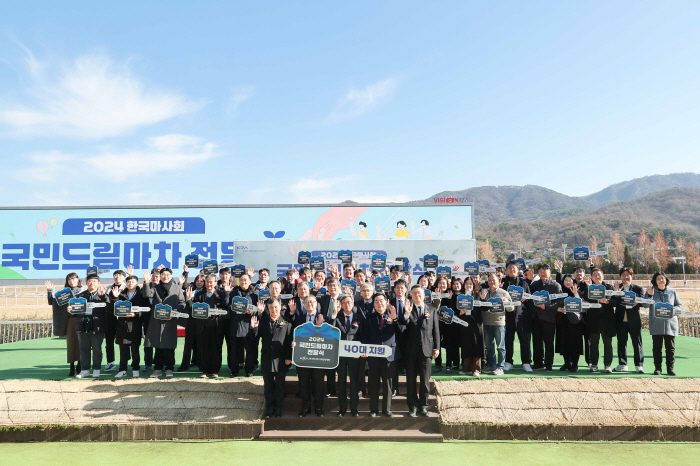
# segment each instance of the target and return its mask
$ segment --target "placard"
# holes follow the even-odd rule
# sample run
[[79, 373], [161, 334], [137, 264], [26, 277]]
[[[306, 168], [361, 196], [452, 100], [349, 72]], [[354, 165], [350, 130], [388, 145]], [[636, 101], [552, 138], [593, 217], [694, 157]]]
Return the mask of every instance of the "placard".
[[394, 264], [398, 267], [401, 272], [410, 270], [410, 262], [408, 258], [406, 257], [398, 257], [394, 260], [398, 263]]
[[172, 311], [171, 305], [165, 305], [160, 303], [155, 306], [154, 313], [154, 318], [160, 320], [170, 320]]
[[428, 302], [432, 300], [432, 293], [430, 290], [423, 288], [424, 293], [424, 297], [425, 301], [429, 301]]
[[353, 295], [355, 294], [357, 286], [357, 282], [354, 280], [350, 280], [346, 279], [341, 281], [341, 289], [346, 288], [346, 287], [351, 289]]
[[86, 277], [92, 274], [98, 274], [98, 267], [96, 266], [90, 266], [86, 268]]
[[294, 298], [294, 295], [292, 294], [286, 293], [288, 294], [280, 294], [279, 297], [282, 300], [290, 300]]
[[311, 257], [311, 253], [308, 251], [300, 251], [298, 254], [297, 263], [300, 264], [305, 265], [309, 264]]
[[249, 303], [247, 299], [240, 296], [235, 296], [231, 302], [231, 306], [232, 312], [239, 314], [246, 314], [247, 309]]
[[338, 259], [340, 260], [341, 264], [350, 264], [353, 260], [352, 251], [348, 250], [340, 250], [342, 251], [338, 251]]
[[441, 322], [445, 324], [451, 324], [453, 320], [454, 316], [454, 311], [446, 306], [443, 306], [439, 308], [438, 312], [438, 316]]
[[199, 256], [196, 254], [190, 254], [185, 257], [185, 265], [189, 268], [199, 268]]
[[386, 265], [386, 256], [381, 254], [374, 254], [371, 258], [371, 268], [374, 270], [381, 270], [385, 269]]
[[269, 298], [270, 300], [270, 293], [268, 288], [265, 288], [258, 291], [258, 300], [261, 301], [267, 301]]
[[293, 363], [298, 367], [322, 369], [335, 369], [338, 365], [339, 361], [340, 333], [339, 329], [327, 323], [316, 327], [311, 321], [297, 327], [294, 331], [294, 340], [295, 344], [292, 357]]
[[524, 289], [521, 287], [512, 285], [507, 288], [507, 292], [509, 293], [511, 300], [517, 303], [521, 302], [523, 298], [524, 293]]
[[605, 298], [605, 293], [606, 289], [604, 285], [600, 284], [599, 285], [593, 284], [588, 286], [588, 299], [593, 300], [600, 300]]
[[216, 260], [211, 259], [203, 262], [202, 267], [202, 272], [205, 276], [211, 274], [217, 274], [219, 269], [218, 268], [218, 264]]
[[527, 266], [524, 259], [522, 258], [517, 258], [512, 261], [513, 262], [517, 265], [517, 266], [519, 270], [524, 272], [527, 268]]
[[239, 264], [230, 267], [231, 275], [233, 277], [237, 279], [241, 278], [245, 273], [246, 275], [246, 269], [245, 265]]
[[87, 300], [84, 298], [72, 298], [69, 302], [69, 306], [71, 306], [70, 314], [85, 314], [87, 310]]
[[586, 261], [590, 258], [589, 249], [586, 247], [577, 247], [573, 249], [573, 257], [574, 261]]
[[356, 358], [364, 355], [376, 357], [389, 357], [392, 353], [392, 348], [385, 345], [375, 345], [365, 344], [354, 341], [341, 341], [339, 356], [342, 357], [351, 357]]
[[323, 257], [321, 256], [314, 256], [310, 258], [309, 262], [309, 266], [312, 271], [325, 271], [325, 261]]
[[457, 296], [456, 306], [458, 310], [463, 310], [472, 311], [474, 306], [474, 300], [473, 296], [461, 294]]
[[427, 269], [437, 269], [439, 261], [438, 260], [438, 256], [434, 254], [428, 254], [424, 256], [423, 261], [423, 266]]
[[485, 259], [481, 260], [476, 261], [479, 266], [479, 272], [481, 273], [496, 272], [496, 267], [491, 265], [489, 261]]
[[453, 279], [452, 278], [452, 271], [450, 267], [446, 266], [438, 266], [436, 270], [436, 277], [445, 277], [449, 280]]
[[624, 294], [620, 297], [621, 305], [628, 306], [634, 306], [636, 298], [636, 294], [634, 292], [630, 291], [624, 291]]
[[196, 319], [207, 319], [209, 316], [209, 305], [206, 303], [197, 302], [192, 305], [192, 317]]
[[478, 263], [476, 262], [468, 262], [464, 263], [464, 272], [469, 276], [478, 276], [479, 274], [479, 270], [480, 268]]
[[440, 299], [445, 299], [449, 297], [449, 293], [446, 293], [432, 292], [431, 296], [433, 300]]
[[550, 293], [544, 290], [542, 290], [531, 294], [533, 301], [535, 305], [545, 305], [545, 306], [550, 304]]
[[380, 292], [388, 292], [390, 289], [390, 278], [385, 276], [386, 277], [379, 277], [374, 280], [375, 291]]
[[132, 312], [132, 303], [128, 301], [123, 301], [121, 300], [114, 303], [114, 315], [117, 317], [125, 317]]
[[564, 307], [567, 313], [582, 313], [582, 299], [575, 297], [567, 297], [564, 301]]
[[674, 317], [674, 307], [668, 303], [656, 303], [653, 310], [654, 314], [654, 317], [664, 319], [670, 319]]
[[57, 306], [64, 306], [68, 305], [73, 296], [72, 290], [69, 288], [65, 288], [55, 293], [54, 298]]
[[490, 298], [488, 302], [489, 302], [493, 305], [492, 306], [489, 312], [495, 313], [500, 312], [505, 312], [505, 307], [502, 298], [494, 297], [495, 298]]

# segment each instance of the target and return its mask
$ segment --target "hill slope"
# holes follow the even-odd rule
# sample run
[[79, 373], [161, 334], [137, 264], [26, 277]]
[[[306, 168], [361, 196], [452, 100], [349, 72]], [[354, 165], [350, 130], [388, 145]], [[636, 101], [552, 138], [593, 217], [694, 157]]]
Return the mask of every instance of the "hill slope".
[[665, 190], [674, 187], [679, 187], [700, 188], [700, 175], [693, 173], [677, 173], [666, 175], [656, 175], [639, 178], [615, 184], [595, 193], [581, 198], [598, 206], [602, 206], [611, 202], [623, 200], [629, 200], [655, 192]]

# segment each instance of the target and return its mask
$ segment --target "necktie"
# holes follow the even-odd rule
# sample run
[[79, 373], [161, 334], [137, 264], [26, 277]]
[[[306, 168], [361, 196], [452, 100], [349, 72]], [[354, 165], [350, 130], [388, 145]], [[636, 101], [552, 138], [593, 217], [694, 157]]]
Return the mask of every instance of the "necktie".
[[380, 331], [384, 330], [383, 329], [384, 324], [384, 320], [383, 315], [379, 315], [380, 323]]
[[345, 318], [345, 322], [346, 334], [349, 331], [350, 327], [350, 317], [346, 315]]
[[307, 322], [312, 322], [313, 320], [313, 316], [311, 314], [307, 314]]
[[402, 300], [397, 300], [397, 315], [401, 316], [404, 312], [404, 304]]
[[334, 302], [333, 297], [330, 297], [329, 306], [329, 310], [328, 315], [331, 316], [333, 315], [334, 309]]

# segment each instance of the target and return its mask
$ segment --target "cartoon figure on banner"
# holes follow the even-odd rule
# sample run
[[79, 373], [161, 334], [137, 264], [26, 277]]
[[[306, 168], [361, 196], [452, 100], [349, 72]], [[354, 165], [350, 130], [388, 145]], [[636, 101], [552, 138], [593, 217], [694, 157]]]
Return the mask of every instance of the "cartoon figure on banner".
[[415, 239], [431, 239], [432, 235], [431, 229], [429, 227], [429, 221], [424, 219], [420, 223], [420, 227], [416, 228], [415, 222], [411, 219], [411, 230], [414, 231], [413, 235]]
[[409, 231], [406, 227], [406, 223], [402, 220], [398, 222], [397, 223], [397, 229], [394, 235], [399, 239], [408, 239], [410, 233]]
[[368, 234], [367, 225], [364, 221], [360, 221], [358, 224], [358, 231], [354, 230], [352, 220], [352, 216], [351, 218], [350, 229], [351, 235], [359, 237], [357, 239], [363, 240], [368, 239]]
[[44, 220], [40, 220], [36, 225], [36, 230], [44, 236], [42, 237], [47, 237], [46, 232], [49, 228], [49, 224], [45, 221]]
[[357, 218], [368, 208], [366, 207], [342, 206], [344, 207], [334, 207], [320, 215], [318, 219], [315, 223], [313, 229], [307, 229], [297, 240], [332, 240], [338, 231], [348, 229], [352, 223], [352, 219]]

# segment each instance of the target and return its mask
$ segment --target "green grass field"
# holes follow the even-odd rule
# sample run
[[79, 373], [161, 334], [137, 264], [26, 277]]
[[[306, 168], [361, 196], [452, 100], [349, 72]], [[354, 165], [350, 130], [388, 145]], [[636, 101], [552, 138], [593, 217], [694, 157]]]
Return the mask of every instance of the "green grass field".
[[302, 442], [286, 443], [253, 441], [175, 442], [112, 443], [81, 443], [1, 444], [0, 453], [4, 464], [50, 464], [54, 466], [104, 465], [135, 466], [171, 463], [201, 465], [244, 463], [251, 466], [275, 465], [282, 464], [286, 466], [317, 464], [335, 464], [339, 461], [354, 464], [372, 465], [376, 464], [389, 465], [409, 459], [411, 465], [427, 465], [438, 464], [442, 466], [471, 464], [490, 465], [555, 465], [559, 466], [585, 464], [627, 465], [642, 461], [647, 464], [682, 465], [694, 464], [700, 454], [700, 444], [643, 443], [591, 443], [585, 442], [565, 443], [509, 442], [452, 442], [437, 444], [374, 442], [355, 443], [351, 442]]
[[[68, 366], [65, 362], [65, 339], [47, 338], [0, 345], [0, 379], [29, 379], [52, 380], [66, 379], [68, 374]], [[681, 336], [676, 338], [676, 371], [679, 377], [700, 377], [700, 338], [686, 337]], [[547, 377], [649, 377], [653, 371], [652, 344], [650, 336], [646, 330], [643, 335], [644, 349], [646, 360], [644, 366], [647, 374], [641, 375], [631, 372], [607, 374], [589, 372], [583, 365], [583, 356], [580, 361], [579, 373], [573, 374], [556, 370], [563, 364], [563, 359], [560, 355], [555, 356], [554, 372], [546, 374]], [[532, 377], [532, 374], [525, 374], [520, 365], [519, 345], [516, 338], [514, 360], [515, 368], [501, 377]], [[447, 376], [444, 371], [440, 373], [433, 372], [433, 377], [438, 380], [467, 379], [472, 377], [458, 376], [457, 372]], [[176, 368], [178, 367], [182, 356], [183, 339], [181, 337], [176, 354]], [[200, 373], [193, 369], [186, 373], [175, 373], [175, 377], [196, 377]], [[631, 349], [628, 343], [628, 366], [634, 370]], [[116, 371], [108, 374], [102, 373], [101, 379], [112, 378]], [[227, 367], [223, 367], [220, 373], [223, 377], [228, 375]], [[534, 376], [545, 376], [544, 372], [536, 372]], [[613, 340], [614, 354], [616, 355], [616, 340]], [[617, 357], [614, 357], [613, 367], [617, 365]], [[226, 361], [225, 344], [224, 346], [224, 366]], [[602, 359], [598, 364], [602, 370]], [[495, 377], [483, 375], [482, 378]], [[143, 348], [141, 348], [142, 354], [143, 365]], [[103, 360], [103, 365], [108, 361]], [[118, 348], [116, 352], [118, 358]]]

